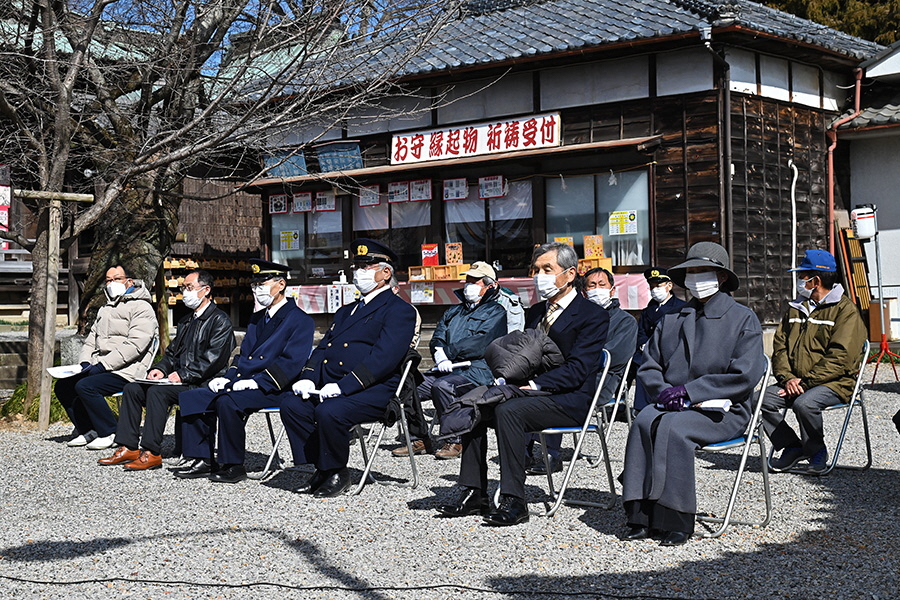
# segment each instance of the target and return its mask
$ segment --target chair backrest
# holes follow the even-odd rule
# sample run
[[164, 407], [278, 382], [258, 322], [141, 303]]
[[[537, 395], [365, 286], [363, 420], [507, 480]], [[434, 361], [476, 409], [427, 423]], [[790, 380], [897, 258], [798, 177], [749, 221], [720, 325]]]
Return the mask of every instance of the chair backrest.
[[870, 348], [870, 344], [869, 340], [865, 340], [862, 348], [859, 369], [857, 375], [854, 389], [850, 399], [850, 403], [853, 403], [861, 393], [862, 389], [862, 383], [865, 371], [865, 367], [868, 362]]
[[608, 350], [604, 348], [601, 355], [601, 364], [602, 368], [601, 375], [597, 381], [597, 386], [593, 396], [592, 401], [585, 420], [582, 430], [586, 430], [595, 414], [600, 395], [609, 372], [611, 360], [611, 356]]

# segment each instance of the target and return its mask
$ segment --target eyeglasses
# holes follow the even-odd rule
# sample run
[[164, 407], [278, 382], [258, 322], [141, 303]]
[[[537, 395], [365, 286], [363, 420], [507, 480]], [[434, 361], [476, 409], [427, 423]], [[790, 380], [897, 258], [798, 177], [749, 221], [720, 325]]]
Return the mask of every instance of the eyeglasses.
[[198, 291], [209, 286], [201, 285], [195, 286], [187, 285], [186, 285], [181, 287], [181, 291], [183, 292], [192, 291]]

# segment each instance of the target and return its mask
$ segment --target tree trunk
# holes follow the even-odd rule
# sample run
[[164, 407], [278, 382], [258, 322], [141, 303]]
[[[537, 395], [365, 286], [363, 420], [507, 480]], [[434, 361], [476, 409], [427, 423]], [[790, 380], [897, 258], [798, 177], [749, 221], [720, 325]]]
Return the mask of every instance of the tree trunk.
[[[23, 412], [27, 413], [33, 401], [40, 393], [43, 357], [43, 344], [45, 329], [45, 308], [48, 300], [46, 296], [47, 278], [48, 236], [49, 210], [45, 201], [40, 201], [36, 239], [35, 245], [31, 253], [33, 274], [30, 298], [27, 376], [27, 389]], [[55, 322], [48, 325], [55, 328]], [[57, 302], [54, 297], [51, 302]]]

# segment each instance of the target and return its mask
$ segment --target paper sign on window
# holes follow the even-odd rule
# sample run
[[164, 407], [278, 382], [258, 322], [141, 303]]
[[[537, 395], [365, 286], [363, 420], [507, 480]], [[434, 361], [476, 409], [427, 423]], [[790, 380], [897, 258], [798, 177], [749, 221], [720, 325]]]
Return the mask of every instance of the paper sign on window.
[[278, 194], [269, 196], [269, 214], [277, 214], [286, 213], [288, 209], [288, 198], [287, 194]]
[[312, 210], [312, 192], [299, 192], [293, 194], [293, 212], [297, 213], [302, 212], [308, 212]]
[[392, 182], [388, 184], [388, 203], [408, 202], [409, 198], [409, 184], [408, 180], [403, 182]]
[[359, 195], [359, 207], [377, 206], [380, 205], [380, 185], [374, 185], [372, 186], [364, 186], [360, 188]]
[[610, 213], [609, 220], [609, 235], [620, 235], [635, 234], [638, 232], [637, 225], [637, 211], [633, 210], [629, 211], [619, 211]]
[[429, 178], [422, 180], [417, 180], [409, 182], [409, 200], [414, 202], [419, 201], [432, 200], [432, 182]]

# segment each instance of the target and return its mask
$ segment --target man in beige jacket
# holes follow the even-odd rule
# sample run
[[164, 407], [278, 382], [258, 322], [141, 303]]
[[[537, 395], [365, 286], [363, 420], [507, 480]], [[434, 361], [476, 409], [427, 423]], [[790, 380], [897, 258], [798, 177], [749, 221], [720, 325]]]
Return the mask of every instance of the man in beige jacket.
[[68, 446], [83, 446], [95, 450], [106, 449], [113, 445], [116, 429], [116, 420], [105, 398], [122, 390], [128, 382], [145, 377], [154, 357], [158, 343], [158, 325], [149, 292], [140, 281], [135, 281], [120, 264], [107, 270], [105, 291], [108, 301], [100, 310], [83, 347], [80, 358], [82, 373], [57, 381], [55, 390], [60, 403], [64, 407], [78, 432], [77, 436], [69, 442]]

